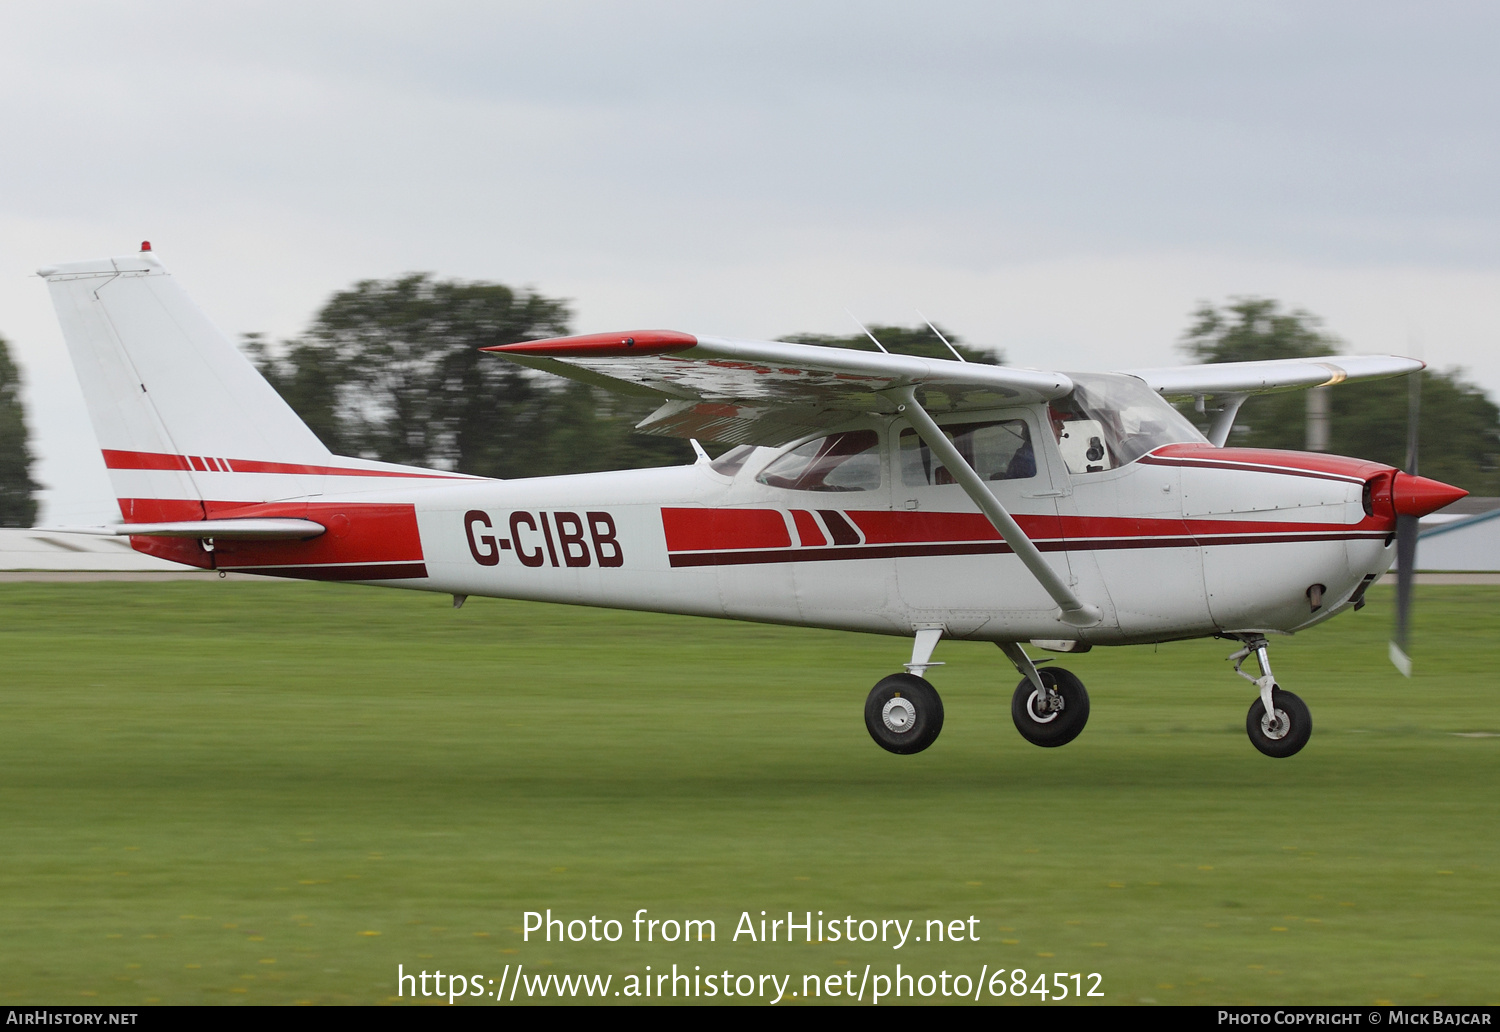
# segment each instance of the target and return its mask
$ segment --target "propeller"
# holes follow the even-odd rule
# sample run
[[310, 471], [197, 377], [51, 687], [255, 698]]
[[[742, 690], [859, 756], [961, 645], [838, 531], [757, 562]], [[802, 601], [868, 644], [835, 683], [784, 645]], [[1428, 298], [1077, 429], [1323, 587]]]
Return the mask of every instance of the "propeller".
[[[1397, 570], [1396, 614], [1394, 633], [1390, 643], [1389, 654], [1392, 662], [1403, 675], [1409, 678], [1413, 672], [1408, 650], [1409, 625], [1413, 594], [1419, 520], [1418, 515], [1398, 514], [1396, 522]], [[1420, 408], [1421, 370], [1409, 374], [1406, 473], [1414, 478], [1418, 472], [1418, 427]]]

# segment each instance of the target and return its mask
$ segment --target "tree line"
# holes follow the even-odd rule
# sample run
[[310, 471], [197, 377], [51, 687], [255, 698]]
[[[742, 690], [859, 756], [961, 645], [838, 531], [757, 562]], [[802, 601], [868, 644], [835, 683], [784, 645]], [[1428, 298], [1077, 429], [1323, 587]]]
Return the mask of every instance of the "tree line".
[[[492, 283], [442, 280], [421, 272], [387, 280], [366, 280], [333, 295], [301, 336], [274, 344], [258, 333], [246, 335], [242, 346], [254, 364], [330, 449], [338, 453], [505, 478], [666, 465], [693, 461], [687, 441], [631, 432], [657, 403], [524, 369], [478, 348], [570, 333], [572, 314], [565, 301]], [[1481, 495], [1500, 495], [1500, 409], [1459, 371], [1426, 370], [1422, 375], [1420, 472]], [[1345, 348], [1313, 315], [1266, 298], [1247, 297], [1198, 308], [1179, 343], [1187, 360], [1221, 362], [1332, 355]], [[1330, 452], [1405, 466], [1407, 384], [1404, 378], [1338, 386], [1330, 392]], [[0, 338], [0, 526], [31, 526], [37, 514], [17, 368]], [[1230, 445], [1301, 449], [1304, 445], [1306, 394], [1301, 391], [1251, 398], [1241, 410]], [[950, 343], [968, 361], [1003, 363], [1000, 351], [973, 347], [942, 328], [875, 325], [868, 331], [890, 352], [948, 359]], [[826, 346], [875, 349], [868, 336], [789, 333], [778, 339]], [[1184, 407], [1185, 414], [1205, 428], [1210, 415]]]
[[[363, 282], [332, 296], [303, 335], [274, 347], [260, 335], [247, 335], [242, 346], [261, 372], [333, 452], [505, 478], [691, 463], [694, 454], [686, 441], [631, 432], [659, 403], [528, 370], [477, 349], [570, 333], [571, 312], [565, 302], [491, 283], [437, 280], [427, 273]], [[935, 329], [877, 325], [870, 331], [892, 352], [951, 358]], [[874, 347], [868, 337], [792, 333], [779, 339], [836, 347]], [[999, 354], [970, 347], [944, 334], [968, 361], [997, 362]]]
[[[339, 452], [492, 476], [518, 477], [691, 462], [687, 442], [630, 432], [657, 404], [527, 370], [477, 350], [481, 347], [568, 334], [572, 315], [565, 302], [489, 283], [444, 281], [420, 273], [392, 280], [362, 282], [330, 298], [305, 334], [275, 350], [256, 337], [246, 343], [258, 367], [328, 445]], [[1484, 495], [1500, 495], [1500, 409], [1458, 370], [1422, 372], [1420, 472]], [[1265, 298], [1246, 297], [1197, 308], [1178, 345], [1188, 361], [1227, 362], [1334, 355], [1346, 349], [1314, 315]], [[1400, 378], [1339, 386], [1331, 391], [1329, 451], [1404, 467], [1406, 459], [1407, 380]], [[871, 335], [890, 352], [948, 359], [950, 343], [967, 361], [1003, 363], [1000, 351], [977, 348], [938, 326], [874, 325], [866, 333], [841, 336], [794, 332], [777, 339], [834, 347], [874, 349]], [[1230, 445], [1300, 449], [1305, 446], [1306, 391], [1254, 397], [1242, 407]], [[1183, 410], [1205, 430], [1211, 414]]]

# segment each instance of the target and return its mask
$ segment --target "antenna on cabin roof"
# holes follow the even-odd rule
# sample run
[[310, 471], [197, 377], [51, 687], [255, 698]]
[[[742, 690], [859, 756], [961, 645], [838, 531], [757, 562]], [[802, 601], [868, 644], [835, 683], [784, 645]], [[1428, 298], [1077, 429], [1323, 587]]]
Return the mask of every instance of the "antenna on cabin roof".
[[917, 312], [924, 322], [949, 350], [958, 361], [963, 362], [967, 361], [957, 350], [954, 346], [930, 320], [918, 309]]
[[846, 313], [882, 353], [890, 354], [887, 350], [861, 321], [846, 307], [845, 309]]

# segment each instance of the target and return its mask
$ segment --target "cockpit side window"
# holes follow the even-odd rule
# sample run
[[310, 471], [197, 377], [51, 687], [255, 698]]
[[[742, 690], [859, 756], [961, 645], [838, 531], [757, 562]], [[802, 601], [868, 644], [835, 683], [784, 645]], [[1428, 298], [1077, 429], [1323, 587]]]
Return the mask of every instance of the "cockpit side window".
[[[984, 480], [994, 481], [1030, 478], [1036, 476], [1036, 460], [1025, 420], [1004, 420], [967, 424], [948, 425], [940, 427], [962, 456]], [[909, 486], [934, 486], [956, 483], [950, 471], [941, 464], [913, 429], [902, 430], [899, 441], [902, 483]]]
[[879, 435], [873, 430], [858, 430], [840, 433], [810, 441], [775, 459], [756, 477], [757, 481], [772, 487], [808, 491], [841, 492], [876, 490], [881, 486], [881, 460]]

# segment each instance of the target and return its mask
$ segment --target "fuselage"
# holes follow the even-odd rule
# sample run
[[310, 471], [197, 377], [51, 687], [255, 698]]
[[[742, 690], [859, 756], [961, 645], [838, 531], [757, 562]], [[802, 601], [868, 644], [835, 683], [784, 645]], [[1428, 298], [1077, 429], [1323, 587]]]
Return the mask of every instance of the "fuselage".
[[[234, 502], [246, 466], [226, 458], [195, 472], [206, 517], [302, 516], [327, 526], [326, 534], [306, 542], [222, 542], [209, 552], [193, 541], [134, 538], [137, 548], [196, 565], [285, 576], [354, 581], [448, 593], [592, 605], [906, 635], [938, 625], [948, 637], [1001, 641], [1074, 640], [1100, 645], [1160, 641], [1230, 632], [1295, 631], [1348, 608], [1393, 560], [1394, 513], [1371, 503], [1396, 472], [1381, 464], [1334, 456], [1219, 448], [1203, 443], [1166, 444], [1109, 469], [1065, 452], [1046, 405], [964, 415], [966, 427], [999, 428], [1028, 439], [1028, 450], [988, 477], [990, 488], [1076, 594], [1103, 613], [1097, 625], [1078, 629], [1061, 621], [1055, 604], [960, 487], [933, 470], [901, 418], [871, 416], [839, 434], [777, 448], [741, 449], [712, 464], [501, 481], [337, 459], [325, 468], [267, 469], [260, 477], [285, 478], [278, 502]], [[815, 455], [821, 445], [836, 472], [817, 476], [797, 472], [798, 454]]]

